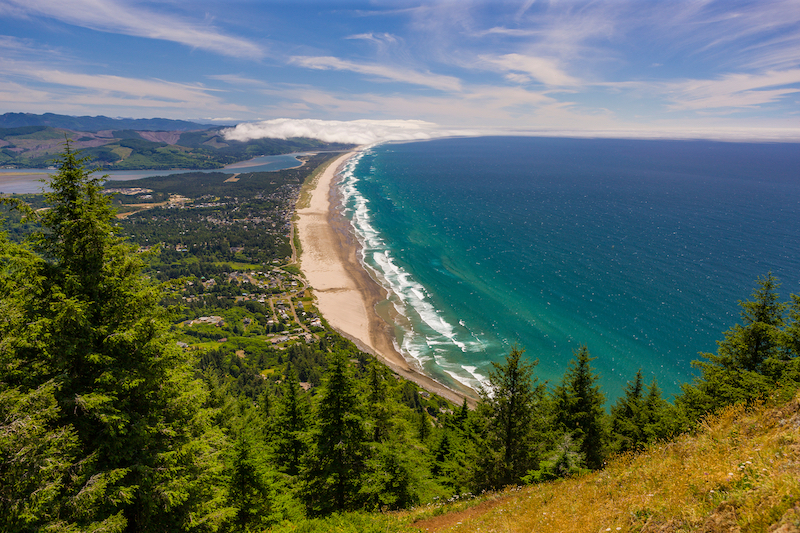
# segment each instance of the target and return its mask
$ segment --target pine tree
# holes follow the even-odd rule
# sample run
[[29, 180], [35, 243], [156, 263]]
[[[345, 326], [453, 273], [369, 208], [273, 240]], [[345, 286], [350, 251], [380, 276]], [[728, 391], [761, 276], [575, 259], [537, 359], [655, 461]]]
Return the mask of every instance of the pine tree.
[[646, 442], [651, 443], [670, 438], [676, 431], [674, 416], [674, 408], [662, 397], [662, 393], [655, 377], [647, 389], [644, 400], [644, 408], [645, 432]]
[[279, 401], [273, 423], [275, 459], [280, 469], [290, 475], [297, 475], [300, 471], [302, 459], [308, 448], [307, 436], [308, 426], [308, 407], [301, 394], [299, 384], [294, 370], [289, 362], [282, 387], [282, 396]]
[[307, 467], [304, 472], [304, 486], [302, 495], [310, 515], [316, 515], [359, 508], [363, 502], [359, 492], [367, 456], [366, 438], [360, 401], [350, 369], [347, 354], [343, 352], [335, 352], [329, 356], [327, 376], [324, 389], [316, 409], [316, 427], [313, 433], [313, 447], [307, 459]]
[[232, 505], [237, 509], [233, 522], [235, 531], [244, 532], [253, 530], [257, 527], [267, 525], [270, 513], [270, 497], [268, 484], [260, 473], [251, 455], [252, 444], [247, 441], [244, 436], [240, 436], [235, 447], [229, 495]]
[[765, 361], [780, 357], [780, 331], [784, 324], [784, 314], [788, 306], [778, 300], [778, 289], [781, 283], [769, 272], [766, 277], [757, 280], [757, 287], [748, 301], [740, 301], [742, 325], [737, 325], [725, 333], [725, 339], [719, 343], [717, 362], [730, 368], [738, 368], [748, 371], [763, 373]]
[[54, 424], [60, 414], [55, 397], [55, 386], [53, 382], [49, 382], [25, 393], [13, 388], [8, 389], [0, 385], [0, 522], [2, 531], [38, 531], [53, 525], [52, 521], [61, 511], [61, 495], [63, 487], [80, 468], [75, 459], [79, 456], [80, 448], [74, 429]]
[[142, 531], [186, 528], [200, 521], [220, 523], [227, 513], [221, 502], [221, 451], [226, 445], [223, 435], [208, 426], [208, 413], [201, 409], [207, 393], [201, 382], [193, 378], [188, 358], [168, 337], [168, 313], [158, 305], [159, 291], [142, 275], [143, 261], [133, 248], [116, 236], [110, 200], [102, 194], [102, 180], [91, 175], [67, 143], [46, 197], [48, 209], [38, 215], [26, 209], [28, 218], [37, 218], [41, 228], [28, 244], [18, 245], [0, 239], [0, 300], [7, 317], [0, 326], [2, 337], [0, 384], [26, 395], [50, 382], [58, 409], [53, 425], [77, 438], [76, 463], [82, 467], [60, 487], [57, 521], [65, 527]]
[[579, 348], [569, 366], [560, 385], [555, 388], [553, 392], [555, 419], [556, 423], [565, 432], [571, 433], [573, 438], [580, 441], [580, 448], [585, 457], [586, 464], [589, 468], [596, 469], [602, 466], [605, 455], [605, 434], [603, 406], [605, 399], [597, 383], [598, 377], [590, 366], [592, 359], [585, 344]]
[[768, 395], [782, 379], [786, 372], [792, 374], [796, 365], [787, 333], [783, 328], [786, 324], [784, 314], [789, 306], [778, 301], [779, 282], [770, 272], [766, 277], [758, 279], [750, 300], [740, 302], [742, 323], [734, 326], [724, 333], [724, 339], [718, 342], [717, 354], [703, 353], [704, 360], [693, 361], [693, 365], [702, 372], [692, 383], [683, 385], [681, 394], [677, 399], [677, 403], [683, 414], [685, 424], [691, 424], [705, 413], [732, 403], [748, 401]]
[[784, 344], [789, 355], [792, 359], [800, 357], [800, 295], [792, 294], [788, 314], [789, 320], [785, 331]]
[[536, 437], [537, 423], [541, 418], [541, 406], [544, 393], [544, 385], [539, 383], [533, 372], [538, 361], [530, 362], [523, 359], [523, 350], [513, 347], [503, 363], [492, 363], [493, 367], [489, 372], [489, 389], [482, 391], [476, 414], [482, 419], [483, 433], [479, 456], [478, 486], [495, 488], [520, 482], [527, 473], [536, 466]]
[[468, 398], [464, 397], [461, 408], [456, 413], [454, 421], [454, 425], [462, 431], [466, 429], [466, 425], [468, 421], [469, 415], [469, 409], [467, 399]]
[[372, 361], [369, 366], [369, 389], [368, 394], [369, 416], [372, 427], [372, 431], [371, 440], [375, 442], [383, 442], [387, 440], [391, 432], [391, 415], [387, 399], [386, 384], [382, 375], [380, 374], [377, 362]]
[[625, 393], [611, 409], [611, 452], [623, 452], [636, 449], [647, 441], [645, 430], [646, 420], [643, 378], [639, 368], [633, 382], [629, 382], [625, 389]]

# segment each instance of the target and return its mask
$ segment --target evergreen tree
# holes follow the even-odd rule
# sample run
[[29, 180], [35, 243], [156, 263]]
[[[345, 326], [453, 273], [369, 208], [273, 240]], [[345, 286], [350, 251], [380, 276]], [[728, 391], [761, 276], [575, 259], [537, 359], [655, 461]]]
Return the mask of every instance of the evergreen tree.
[[369, 416], [371, 422], [372, 430], [371, 440], [375, 442], [384, 442], [389, 438], [391, 431], [391, 424], [390, 422], [391, 414], [387, 400], [386, 382], [379, 371], [378, 362], [372, 361], [369, 366], [369, 389], [368, 394]]
[[59, 415], [59, 409], [55, 397], [55, 386], [52, 381], [26, 393], [0, 386], [0, 528], [4, 531], [36, 531], [51, 527], [61, 511], [61, 496], [63, 487], [75, 473], [80, 471], [76, 460], [80, 451], [78, 440], [73, 428], [55, 425]]
[[791, 358], [796, 358], [800, 357], [800, 296], [792, 293], [788, 313], [789, 320], [785, 330], [785, 334], [783, 343], [788, 353]]
[[241, 532], [251, 531], [258, 527], [267, 525], [271, 514], [270, 503], [271, 497], [268, 484], [260, 472], [251, 455], [252, 444], [247, 441], [244, 436], [240, 436], [235, 447], [229, 493], [232, 506], [236, 508], [236, 512], [233, 522], [234, 530]]
[[[786, 324], [784, 314], [789, 306], [778, 301], [779, 282], [770, 272], [766, 277], [756, 280], [757, 286], [751, 296], [751, 300], [740, 301], [742, 323], [734, 326], [724, 333], [724, 339], [718, 342], [717, 354], [703, 353], [705, 359], [692, 362], [702, 373], [692, 383], [683, 385], [681, 394], [677, 399], [677, 403], [683, 414], [685, 425], [691, 424], [705, 413], [728, 404], [750, 400], [768, 395], [783, 378], [794, 375], [796, 364], [796, 355], [792, 350], [790, 336], [783, 328]], [[786, 329], [791, 332], [792, 324]]]
[[467, 398], [465, 397], [460, 408], [457, 412], [454, 421], [454, 425], [462, 431], [466, 429], [467, 422], [469, 417], [469, 409], [468, 405]]
[[414, 462], [411, 456], [414, 452], [413, 448], [403, 441], [402, 437], [398, 436], [397, 440], [373, 444], [374, 448], [366, 464], [366, 469], [359, 491], [365, 506], [377, 509], [394, 510], [404, 508], [419, 501], [414, 492], [414, 487], [417, 483]]
[[418, 440], [423, 443], [427, 440], [431, 433], [431, 422], [427, 412], [423, 410], [416, 415], [417, 436]]
[[477, 452], [470, 433], [455, 426], [451, 425], [443, 428], [438, 435], [429, 448], [430, 458], [430, 473], [436, 482], [447, 489], [451, 493], [457, 494], [472, 489], [477, 479], [485, 479], [475, 473]]
[[3, 348], [0, 352], [0, 386], [27, 396], [50, 382], [58, 410], [50, 426], [74, 436], [78, 443], [75, 461], [81, 467], [59, 487], [59, 511], [50, 518], [65, 527], [137, 531], [189, 528], [203, 521], [209, 525], [223, 521], [228, 511], [222, 504], [222, 464], [219, 457], [226, 444], [221, 433], [210, 428], [208, 413], [202, 409], [207, 393], [201, 382], [193, 378], [189, 359], [167, 336], [168, 313], [158, 305], [160, 293], [142, 274], [143, 261], [133, 248], [116, 236], [109, 199], [102, 194], [102, 179], [92, 177], [67, 143], [45, 199], [49, 209], [38, 214], [20, 205], [30, 219], [36, 217], [41, 227], [27, 244], [17, 245], [0, 238], [0, 299], [6, 318], [0, 325]]
[[723, 366], [742, 369], [747, 371], [764, 373], [765, 362], [770, 359], [781, 358], [780, 342], [781, 338], [780, 331], [784, 324], [784, 314], [788, 306], [778, 300], [778, 289], [781, 283], [769, 272], [766, 277], [757, 280], [757, 287], [748, 301], [740, 301], [742, 325], [737, 325], [725, 333], [725, 338], [719, 345], [717, 359]]
[[303, 498], [310, 514], [316, 515], [359, 508], [363, 502], [359, 492], [367, 458], [366, 438], [360, 401], [350, 369], [347, 354], [343, 352], [334, 352], [329, 358], [327, 375], [324, 389], [316, 409], [316, 427], [313, 433], [313, 447], [308, 458], [304, 478]]
[[596, 469], [602, 466], [605, 454], [604, 448], [605, 438], [604, 415], [603, 406], [605, 399], [597, 383], [598, 377], [590, 366], [592, 359], [585, 344], [579, 348], [569, 366], [560, 385], [553, 390], [555, 422], [565, 432], [571, 433], [574, 439], [580, 442], [580, 449], [589, 468]]
[[493, 367], [489, 372], [489, 390], [482, 390], [476, 416], [482, 419], [482, 441], [479, 449], [478, 486], [495, 488], [520, 482], [527, 473], [536, 466], [537, 424], [542, 418], [541, 407], [545, 386], [539, 383], [533, 372], [538, 361], [530, 362], [523, 359], [523, 351], [514, 346], [503, 363], [492, 363]]
[[623, 452], [637, 449], [647, 441], [646, 430], [646, 420], [643, 378], [639, 368], [633, 382], [629, 382], [625, 389], [625, 393], [611, 409], [611, 452]]
[[644, 411], [645, 431], [646, 442], [651, 443], [666, 439], [672, 436], [677, 430], [674, 419], [673, 406], [666, 401], [662, 396], [661, 390], [658, 386], [657, 381], [655, 377], [647, 389], [644, 400]]
[[291, 475], [297, 475], [300, 471], [302, 459], [307, 451], [308, 407], [300, 391], [300, 387], [294, 371], [289, 362], [281, 389], [283, 394], [279, 401], [273, 423], [274, 446], [275, 456], [279, 469]]

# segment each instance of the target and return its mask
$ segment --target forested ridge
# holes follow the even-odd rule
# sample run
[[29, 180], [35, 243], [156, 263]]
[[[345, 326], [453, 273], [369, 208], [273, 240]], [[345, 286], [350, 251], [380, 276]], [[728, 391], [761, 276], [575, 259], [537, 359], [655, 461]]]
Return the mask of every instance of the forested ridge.
[[340, 143], [326, 143], [313, 139], [297, 138], [286, 140], [265, 138], [241, 142], [226, 139], [221, 127], [211, 127], [187, 122], [158, 119], [140, 121], [102, 117], [72, 117], [53, 115], [39, 117], [20, 114], [0, 115], [0, 165], [9, 168], [48, 168], [53, 158], [61, 149], [65, 136], [74, 138], [73, 144], [96, 164], [110, 170], [159, 169], [212, 169], [261, 156], [320, 150], [339, 150], [353, 146]]
[[[195, 226], [184, 226], [181, 243], [161, 235], [165, 223], [178, 212], [156, 207], [118, 223], [101, 179], [94, 176], [67, 144], [40, 210], [16, 198], [4, 198], [28, 229], [0, 237], [0, 531], [350, 531], [406, 529], [411, 519], [385, 513], [445, 501], [465, 500], [508, 486], [543, 483], [603, 470], [613, 457], [644, 450], [695, 429], [708, 414], [730, 404], [753, 405], [764, 399], [777, 405], [793, 397], [800, 383], [800, 297], [779, 301], [779, 281], [767, 272], [741, 307], [741, 322], [723, 334], [716, 353], [700, 355], [697, 377], [668, 402], [655, 382], [636, 372], [618, 401], [608, 406], [586, 345], [578, 349], [559, 383], [544, 383], [537, 380], [535, 355], [515, 346], [502, 363], [495, 363], [476, 408], [452, 404], [401, 379], [316, 319], [311, 300], [288, 264], [267, 271], [267, 263], [286, 261], [286, 236], [276, 232], [272, 249], [262, 257], [245, 245], [184, 246]], [[250, 197], [222, 201], [216, 188], [207, 203], [183, 215], [221, 221], [218, 228], [251, 227], [264, 213], [223, 217], [253, 207]], [[274, 209], [288, 198], [276, 184], [276, 194], [252, 209]], [[272, 290], [287, 296], [260, 301], [244, 295]], [[232, 270], [234, 262], [261, 266], [263, 272]], [[142, 251], [149, 238], [170, 246]], [[198, 233], [197, 243], [208, 243], [212, 237]]]

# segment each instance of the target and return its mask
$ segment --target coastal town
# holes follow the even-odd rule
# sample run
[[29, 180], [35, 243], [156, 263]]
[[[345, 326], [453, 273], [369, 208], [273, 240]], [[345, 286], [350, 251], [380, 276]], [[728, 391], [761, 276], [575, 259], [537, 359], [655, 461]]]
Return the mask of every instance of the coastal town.
[[248, 1], [0, 0], [0, 533], [800, 533], [800, 68], [800, 0], [574, 0]]
[[[292, 218], [302, 185], [308, 174], [331, 155], [309, 155], [312, 165], [273, 172], [239, 173], [233, 181], [228, 173], [188, 173], [127, 182], [110, 182], [104, 192], [111, 195], [118, 211], [117, 218], [121, 233], [128, 236], [148, 258], [148, 273], [167, 287], [163, 302], [176, 310], [173, 329], [179, 347], [185, 350], [223, 354], [234, 379], [246, 368], [250, 375], [279, 382], [282, 374], [279, 353], [297, 344], [317, 346], [331, 334], [315, 306], [313, 290], [301, 272], [293, 238], [294, 229]], [[320, 371], [304, 373], [301, 380], [305, 389], [319, 384]], [[318, 378], [307, 382], [312, 373]]]

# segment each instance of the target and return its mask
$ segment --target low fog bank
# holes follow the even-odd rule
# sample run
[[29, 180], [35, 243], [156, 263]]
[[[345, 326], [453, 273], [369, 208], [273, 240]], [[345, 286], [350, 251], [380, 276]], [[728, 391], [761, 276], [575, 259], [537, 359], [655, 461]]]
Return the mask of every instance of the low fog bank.
[[800, 142], [800, 128], [773, 129], [765, 128], [722, 129], [682, 128], [657, 128], [597, 130], [550, 129], [448, 129], [431, 122], [416, 120], [364, 120], [343, 121], [308, 119], [289, 119], [283, 118], [250, 123], [241, 123], [234, 127], [221, 130], [225, 139], [245, 142], [253, 139], [268, 138], [286, 139], [294, 137], [312, 138], [327, 142], [336, 142], [361, 145], [369, 145], [390, 141], [419, 141], [447, 137], [495, 136], [499, 135], [588, 138], [615, 138], [661, 140], [712, 140], [726, 142]]
[[412, 141], [454, 136], [470, 136], [478, 133], [461, 130], [446, 130], [434, 123], [416, 120], [367, 120], [339, 121], [308, 119], [275, 119], [252, 123], [244, 123], [222, 131], [223, 136], [228, 140], [245, 141], [262, 138], [271, 138], [286, 139], [296, 137], [312, 138], [327, 142], [335, 142], [365, 145], [388, 141]]

